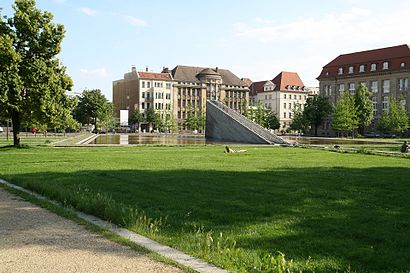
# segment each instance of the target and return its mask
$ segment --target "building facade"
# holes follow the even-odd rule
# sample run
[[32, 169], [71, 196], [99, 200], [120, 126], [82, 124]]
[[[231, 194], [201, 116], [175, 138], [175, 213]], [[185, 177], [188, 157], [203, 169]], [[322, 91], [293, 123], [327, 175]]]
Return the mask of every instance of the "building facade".
[[163, 115], [169, 113], [173, 115], [181, 129], [186, 129], [185, 122], [189, 114], [205, 114], [206, 110], [206, 100], [209, 99], [219, 100], [234, 109], [242, 113], [248, 105], [249, 97], [249, 89], [244, 82], [231, 72], [229, 70], [216, 68], [214, 69], [201, 67], [185, 66], [178, 65], [171, 71], [166, 68], [163, 69], [162, 73], [144, 72], [138, 72], [134, 66], [131, 72], [124, 74], [124, 78], [113, 82], [113, 101], [118, 117], [120, 110], [129, 110], [129, 115], [134, 109], [139, 109], [145, 118], [146, 112], [150, 107], [154, 107], [155, 111]]
[[133, 66], [131, 72], [124, 74], [124, 78], [113, 82], [113, 102], [116, 114], [118, 117], [120, 110], [128, 110], [130, 115], [132, 111], [138, 109], [145, 118], [147, 110], [152, 107], [163, 117], [166, 114], [172, 114], [173, 90], [173, 86], [174, 82], [170, 73], [155, 73], [146, 71], [144, 72], [137, 71]]
[[[196, 114], [206, 112], [206, 100], [210, 99], [222, 101], [231, 108], [239, 112], [243, 112], [248, 105], [249, 97], [249, 89], [244, 82], [230, 71], [225, 69], [219, 69], [217, 66], [215, 69], [202, 67], [186, 66], [178, 65], [170, 72], [174, 81], [173, 88], [174, 97], [173, 98], [173, 112], [181, 129], [185, 129], [185, 122], [189, 112]], [[162, 71], [166, 72], [167, 70]]]
[[[323, 67], [322, 71], [318, 78], [320, 85], [320, 94], [329, 98], [332, 103], [335, 103], [342, 92], [348, 91], [354, 94], [357, 87], [361, 84], [365, 84], [369, 89], [373, 103], [373, 111], [375, 119], [367, 131], [375, 131], [378, 120], [383, 112], [389, 109], [389, 97], [400, 98], [408, 111], [410, 108], [410, 95], [409, 90], [410, 68], [410, 49], [409, 45], [401, 45], [397, 46], [341, 55], [336, 58]], [[331, 129], [330, 121], [327, 121], [320, 132], [323, 135], [332, 135], [335, 133]]]
[[300, 107], [302, 110], [310, 93], [304, 85], [298, 74], [294, 72], [281, 72], [272, 80], [253, 82], [250, 88], [251, 96], [251, 100], [254, 105], [259, 102], [266, 108], [271, 110], [278, 116], [281, 128], [281, 130], [286, 130], [290, 125], [292, 120], [295, 107]]

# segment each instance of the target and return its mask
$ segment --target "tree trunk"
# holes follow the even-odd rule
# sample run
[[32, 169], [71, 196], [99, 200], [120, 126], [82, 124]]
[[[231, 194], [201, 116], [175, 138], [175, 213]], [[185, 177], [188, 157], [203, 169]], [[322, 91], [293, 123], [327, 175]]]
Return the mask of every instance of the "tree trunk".
[[314, 134], [316, 138], [318, 135], [317, 130], [318, 132], [318, 125], [315, 124], [314, 127]]
[[11, 114], [12, 123], [13, 131], [13, 145], [16, 147], [20, 145], [20, 136], [19, 136], [21, 121], [20, 115], [18, 112], [14, 111], [12, 111]]

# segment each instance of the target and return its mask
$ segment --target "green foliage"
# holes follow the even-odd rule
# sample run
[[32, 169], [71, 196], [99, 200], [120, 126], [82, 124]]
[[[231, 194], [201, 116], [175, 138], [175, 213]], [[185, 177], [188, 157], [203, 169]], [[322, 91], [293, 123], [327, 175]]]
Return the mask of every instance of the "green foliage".
[[205, 129], [206, 116], [205, 115], [201, 110], [196, 108], [192, 108], [190, 104], [188, 107], [187, 113], [187, 117], [185, 121], [185, 125], [188, 129], [193, 130], [204, 131]]
[[358, 109], [355, 105], [355, 97], [346, 91], [341, 94], [336, 104], [335, 109], [333, 114], [332, 123], [332, 128], [337, 131], [344, 132], [349, 132], [349, 131], [353, 133], [354, 129], [358, 128], [359, 122], [357, 116]]
[[[103, 125], [104, 127], [111, 123], [114, 111], [113, 106], [106, 98], [99, 89], [94, 89], [92, 90], [84, 90], [81, 95], [78, 99], [78, 104], [74, 111], [75, 117], [77, 121], [83, 124], [94, 124], [97, 129], [101, 129]], [[101, 124], [98, 123], [101, 122]]]
[[156, 119], [156, 114], [154, 108], [152, 106], [147, 110], [146, 114], [146, 118], [145, 120], [149, 123], [155, 123]]
[[332, 112], [333, 108], [329, 101], [327, 97], [321, 96], [312, 96], [314, 97], [309, 97], [306, 102], [304, 110], [305, 119], [308, 121], [309, 125], [313, 127], [315, 136], [317, 136], [317, 129]]
[[293, 264], [292, 260], [288, 261], [286, 261], [285, 256], [282, 252], [277, 252], [277, 255], [273, 255], [269, 253], [266, 254], [259, 260], [259, 264], [253, 268], [251, 272], [259, 273], [290, 273], [295, 271], [292, 271]]
[[306, 133], [308, 132], [310, 128], [309, 123], [300, 104], [298, 104], [292, 109], [293, 115], [292, 121], [289, 128], [290, 130]]
[[269, 129], [276, 130], [280, 128], [280, 123], [278, 118], [276, 114], [269, 110], [268, 110], [265, 116], [265, 125], [267, 129]]
[[130, 116], [129, 117], [129, 125], [135, 125], [140, 123], [144, 121], [144, 118], [142, 114], [139, 110], [140, 109], [134, 109], [136, 110], [132, 111]]
[[37, 9], [34, 0], [23, 0], [14, 2], [14, 16], [10, 18], [1, 17], [0, 54], [0, 110], [5, 117], [11, 118], [13, 124], [14, 146], [19, 145], [19, 130], [22, 123], [42, 124], [47, 127], [62, 127], [74, 123], [71, 115], [74, 104], [66, 94], [72, 88], [72, 81], [66, 74], [66, 70], [56, 57], [60, 52], [65, 31], [63, 26], [52, 22], [53, 17], [51, 13]]
[[371, 123], [373, 119], [373, 104], [370, 98], [371, 94], [371, 93], [368, 89], [364, 84], [360, 84], [355, 93], [354, 102], [356, 110], [355, 113], [356, 111], [357, 126], [362, 129], [359, 130], [362, 135], [364, 131], [364, 127], [369, 126]]
[[401, 99], [398, 100], [392, 97], [389, 100], [389, 111], [384, 111], [381, 117], [377, 126], [378, 130], [385, 132], [389, 132], [404, 133], [409, 127], [409, 117], [404, 107], [401, 103]]

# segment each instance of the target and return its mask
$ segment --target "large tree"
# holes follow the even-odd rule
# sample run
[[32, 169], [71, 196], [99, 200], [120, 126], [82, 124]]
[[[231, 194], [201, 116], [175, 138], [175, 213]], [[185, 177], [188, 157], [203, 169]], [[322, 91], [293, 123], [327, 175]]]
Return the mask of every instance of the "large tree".
[[401, 104], [401, 100], [398, 100], [393, 97], [389, 99], [389, 111], [384, 111], [380, 119], [377, 127], [379, 131], [386, 132], [393, 132], [401, 134], [405, 132], [409, 127], [409, 117], [405, 107]]
[[371, 94], [371, 93], [368, 89], [364, 84], [360, 84], [358, 88], [356, 89], [355, 94], [354, 100], [356, 111], [357, 124], [359, 129], [359, 132], [362, 136], [364, 133], [364, 129], [365, 127], [370, 125], [373, 119], [373, 103], [370, 98]]
[[71, 113], [73, 105], [72, 101], [65, 93], [72, 88], [72, 81], [66, 74], [66, 70], [56, 57], [60, 53], [65, 31], [63, 26], [52, 22], [53, 17], [51, 13], [42, 11], [36, 8], [35, 0], [18, 0], [13, 7], [15, 12], [13, 17], [1, 17], [0, 29], [1, 33], [0, 38], [0, 110], [2, 115], [12, 120], [13, 125], [14, 147], [20, 144], [19, 132], [22, 124], [41, 124], [53, 127], [58, 124], [66, 124], [72, 121]]
[[289, 128], [290, 130], [299, 132], [300, 134], [301, 132], [306, 133], [309, 129], [310, 127], [303, 110], [302, 111], [302, 106], [299, 104], [295, 106], [292, 111], [293, 112], [293, 116], [292, 121]]
[[80, 123], [85, 124], [94, 124], [96, 129], [98, 129], [100, 125], [97, 123], [104, 122], [108, 117], [108, 113], [112, 107], [106, 98], [99, 89], [95, 89], [91, 90], [84, 90], [81, 95], [78, 99], [78, 104], [75, 110], [75, 117]]
[[276, 130], [280, 128], [280, 123], [278, 118], [276, 114], [270, 110], [268, 110], [265, 115], [265, 127], [268, 129]]
[[332, 112], [333, 108], [329, 101], [327, 97], [321, 96], [314, 96], [308, 98], [305, 105], [304, 112], [305, 117], [308, 122], [310, 126], [314, 128], [314, 135], [317, 136], [318, 127], [319, 127]]
[[343, 135], [343, 132], [352, 132], [352, 136], [354, 134], [354, 130], [358, 127], [357, 107], [355, 105], [355, 97], [347, 91], [342, 93], [337, 102], [335, 108], [332, 119], [332, 128], [337, 131], [341, 132]]
[[144, 121], [144, 119], [143, 114], [138, 110], [140, 109], [134, 109], [136, 110], [132, 111], [130, 116], [129, 117], [129, 123], [130, 125], [135, 127], [136, 124], [138, 126], [138, 130], [140, 130], [140, 123]]

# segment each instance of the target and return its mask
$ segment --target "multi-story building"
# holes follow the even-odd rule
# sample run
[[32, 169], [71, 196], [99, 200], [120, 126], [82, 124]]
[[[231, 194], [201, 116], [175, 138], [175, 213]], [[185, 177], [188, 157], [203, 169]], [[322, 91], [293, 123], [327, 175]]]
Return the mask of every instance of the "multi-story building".
[[177, 121], [181, 129], [185, 129], [185, 121], [190, 110], [194, 114], [206, 112], [206, 99], [212, 99], [219, 100], [225, 103], [231, 108], [241, 112], [247, 107], [249, 98], [249, 89], [244, 82], [230, 71], [225, 69], [184, 66], [179, 65], [170, 71], [165, 67], [162, 73], [144, 72], [138, 72], [134, 66], [131, 72], [124, 74], [124, 78], [113, 82], [113, 102], [118, 116], [121, 110], [130, 110], [139, 109], [141, 113], [145, 116], [147, 109], [151, 107], [162, 114], [171, 113]]
[[[389, 110], [389, 97], [402, 98], [406, 109], [410, 109], [410, 94], [409, 89], [410, 67], [410, 45], [400, 45], [392, 47], [371, 50], [340, 55], [329, 63], [323, 67], [322, 71], [318, 78], [320, 85], [320, 94], [329, 98], [331, 102], [335, 103], [340, 95], [344, 91], [348, 91], [353, 94], [355, 90], [361, 83], [366, 85], [372, 93], [375, 120], [379, 119], [383, 111]], [[320, 132], [323, 135], [331, 135], [335, 133], [330, 128], [330, 121], [327, 121]], [[367, 129], [375, 130], [375, 122]]]
[[253, 82], [251, 85], [250, 90], [252, 98], [251, 100], [254, 105], [259, 102], [266, 108], [270, 109], [278, 116], [282, 131], [287, 128], [288, 128], [292, 120], [293, 111], [295, 107], [300, 106], [302, 110], [309, 94], [298, 74], [294, 72], [281, 72], [272, 80]]
[[[180, 128], [184, 129], [187, 116], [189, 111], [206, 113], [206, 100], [210, 99], [222, 101], [231, 108], [240, 112], [244, 111], [248, 104], [249, 98], [249, 89], [244, 82], [230, 71], [225, 69], [219, 69], [217, 66], [215, 69], [200, 67], [186, 66], [178, 65], [170, 72], [174, 81], [173, 86], [174, 93], [173, 100], [173, 112], [179, 124]], [[169, 71], [166, 68], [163, 72]]]
[[[131, 72], [125, 73], [124, 78], [113, 82], [113, 103], [118, 117], [120, 110], [129, 110], [129, 115], [133, 110], [138, 109], [145, 118], [146, 112], [150, 107], [153, 107], [155, 111], [160, 113], [162, 116], [166, 113], [172, 114], [173, 88], [173, 80], [170, 73], [155, 73], [146, 71], [144, 72], [137, 71], [133, 66]], [[150, 128], [144, 128], [147, 130]]]

